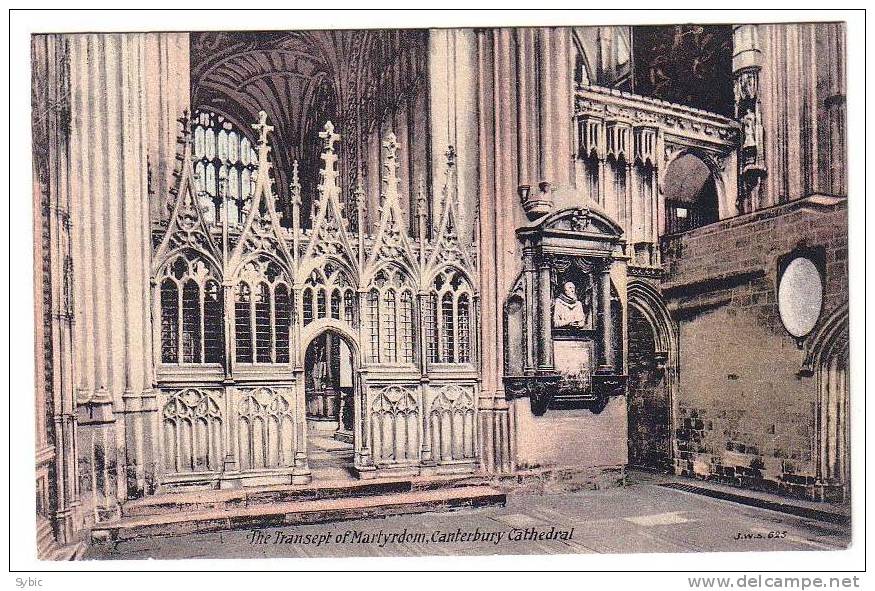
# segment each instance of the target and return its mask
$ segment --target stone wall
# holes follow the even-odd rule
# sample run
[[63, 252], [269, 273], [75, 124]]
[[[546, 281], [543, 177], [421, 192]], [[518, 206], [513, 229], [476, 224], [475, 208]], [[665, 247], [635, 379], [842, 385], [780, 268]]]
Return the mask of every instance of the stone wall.
[[814, 196], [663, 239], [666, 278], [662, 287], [669, 308], [678, 325], [680, 368], [675, 404], [675, 469], [678, 473], [811, 497], [817, 474], [816, 439], [817, 379], [799, 375], [809, 342], [800, 349], [781, 323], [777, 305], [778, 259], [798, 247], [823, 248], [826, 254], [824, 304], [819, 324], [848, 299], [847, 234], [847, 207], [845, 199]]
[[594, 468], [610, 470], [622, 469], [628, 463], [626, 422], [627, 410], [626, 399], [622, 397], [613, 397], [599, 414], [586, 409], [549, 410], [542, 416], [534, 416], [531, 412], [529, 400], [525, 398], [513, 400], [514, 418], [516, 430], [516, 456], [518, 468], [522, 470], [544, 468]]

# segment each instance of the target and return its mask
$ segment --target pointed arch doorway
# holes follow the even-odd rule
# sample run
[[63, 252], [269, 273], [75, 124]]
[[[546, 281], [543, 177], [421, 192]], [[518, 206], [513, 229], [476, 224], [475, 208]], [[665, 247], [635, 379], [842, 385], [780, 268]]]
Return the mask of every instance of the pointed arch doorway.
[[674, 324], [657, 290], [652, 286], [640, 280], [633, 280], [627, 285], [628, 303], [628, 444], [629, 464], [634, 467], [661, 472], [673, 472], [674, 455], [673, 442], [674, 408], [674, 388], [676, 383], [677, 361], [677, 343]]
[[319, 333], [310, 340], [304, 354], [304, 383], [308, 441], [308, 461], [314, 480], [334, 480], [351, 478], [354, 458], [354, 406], [359, 385], [357, 347], [352, 339], [338, 330], [329, 328]]

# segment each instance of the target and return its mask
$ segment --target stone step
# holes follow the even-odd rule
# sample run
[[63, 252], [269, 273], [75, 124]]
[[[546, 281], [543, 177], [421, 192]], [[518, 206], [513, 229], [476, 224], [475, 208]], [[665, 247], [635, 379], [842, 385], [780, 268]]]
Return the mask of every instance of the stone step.
[[121, 505], [122, 517], [130, 517], [161, 514], [173, 512], [192, 512], [216, 510], [229, 510], [234, 508], [286, 502], [396, 494], [458, 486], [483, 485], [487, 480], [474, 474], [408, 478], [387, 478], [371, 480], [356, 480], [346, 479], [330, 481], [322, 480], [301, 486], [279, 485], [223, 490], [203, 490], [165, 493], [128, 501]]
[[91, 531], [93, 543], [98, 543], [156, 536], [169, 536], [243, 528], [275, 527], [329, 522], [370, 517], [417, 513], [506, 504], [506, 494], [489, 486], [457, 486], [390, 494], [271, 503], [194, 511], [177, 511], [127, 517], [95, 525]]

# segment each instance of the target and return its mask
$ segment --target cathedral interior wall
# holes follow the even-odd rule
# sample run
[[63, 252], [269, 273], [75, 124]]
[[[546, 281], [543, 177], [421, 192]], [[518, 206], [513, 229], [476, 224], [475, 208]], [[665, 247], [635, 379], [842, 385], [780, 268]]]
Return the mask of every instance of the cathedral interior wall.
[[611, 399], [603, 410], [597, 414], [587, 409], [549, 410], [544, 416], [533, 416], [527, 399], [515, 400], [515, 416], [518, 433], [518, 460], [520, 469], [535, 468], [591, 467], [608, 469], [625, 466], [627, 462], [627, 404], [624, 396]]
[[[748, 113], [730, 118], [693, 109], [657, 92], [636, 95], [629, 32], [626, 27], [485, 29], [280, 34], [202, 33], [48, 35], [34, 37], [34, 117], [35, 202], [42, 241], [36, 245], [41, 345], [37, 459], [40, 526], [66, 545], [89, 524], [113, 518], [121, 502], [160, 492], [163, 485], [215, 486], [226, 472], [254, 483], [307, 482], [307, 343], [329, 329], [353, 342], [361, 392], [354, 468], [388, 467], [380, 475], [563, 470], [615, 475], [647, 456], [659, 459], [648, 466], [707, 479], [807, 495], [822, 478], [823, 376], [800, 371], [811, 355], [784, 330], [776, 302], [780, 258], [800, 247], [824, 252], [825, 299], [818, 326], [847, 303], [847, 208], [843, 198], [809, 194], [845, 195], [844, 69], [842, 25], [745, 26], [737, 30], [735, 75]], [[602, 347], [602, 369], [618, 386], [596, 411], [582, 405], [533, 413], [533, 400], [559, 378], [550, 309], [558, 293], [561, 257], [579, 258], [594, 282], [601, 267], [602, 321], [575, 336]], [[176, 203], [196, 204], [194, 231], [205, 250], [189, 261], [218, 260], [210, 278], [222, 289], [217, 357], [204, 346], [186, 362], [184, 288], [167, 326], [174, 359], [163, 360], [162, 270], [177, 254], [170, 246]], [[262, 196], [278, 216], [252, 225], [287, 265], [286, 293], [313, 295], [274, 324], [260, 323], [239, 286], [247, 201], [256, 193], [255, 150], [270, 129], [270, 158]], [[263, 407], [298, 425], [275, 439], [282, 458], [259, 459], [235, 449], [238, 426]], [[713, 204], [665, 191], [671, 164], [694, 157], [713, 180]], [[350, 305], [307, 291], [308, 273], [337, 267], [338, 259], [313, 246], [346, 235], [335, 247], [347, 270]], [[246, 334], [285, 326], [285, 360], [236, 355], [237, 304]], [[223, 432], [176, 433], [176, 414], [199, 409]], [[506, 339], [506, 310], [525, 300], [526, 332], [512, 347]], [[407, 269], [395, 278], [411, 299], [396, 301], [377, 270], [394, 261]], [[213, 154], [196, 135], [209, 127], [210, 138], [236, 136]], [[458, 266], [465, 270], [446, 306], [429, 298], [447, 294]], [[513, 379], [534, 377], [542, 390], [514, 391]], [[230, 193], [218, 171], [229, 164], [238, 172]], [[575, 209], [580, 214], [550, 229], [543, 221]], [[200, 453], [176, 454], [202, 435]], [[695, 212], [697, 224], [670, 225]], [[337, 47], [333, 63], [317, 48]], [[729, 65], [716, 73], [729, 89]], [[404, 441], [386, 435], [401, 424]], [[188, 279], [210, 266], [193, 265]], [[802, 92], [785, 92], [797, 79]], [[194, 126], [193, 148], [184, 141]], [[228, 213], [223, 231], [218, 210]]]
[[803, 494], [817, 477], [817, 378], [800, 376], [805, 353], [781, 324], [777, 302], [777, 259], [800, 246], [825, 249], [826, 267], [822, 320], [847, 300], [847, 213], [845, 201], [824, 210], [795, 202], [670, 238], [667, 282], [662, 286], [678, 323], [680, 368], [675, 411], [675, 470], [681, 474]]

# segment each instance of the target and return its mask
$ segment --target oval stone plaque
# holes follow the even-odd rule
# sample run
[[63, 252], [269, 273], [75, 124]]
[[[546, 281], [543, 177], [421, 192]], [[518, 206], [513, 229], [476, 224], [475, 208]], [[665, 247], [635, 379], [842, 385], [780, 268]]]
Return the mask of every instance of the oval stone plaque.
[[800, 338], [806, 336], [814, 327], [821, 313], [823, 294], [823, 285], [821, 275], [817, 267], [810, 259], [801, 256], [792, 260], [786, 268], [780, 279], [778, 290], [778, 307], [781, 320], [786, 329], [793, 337]]

